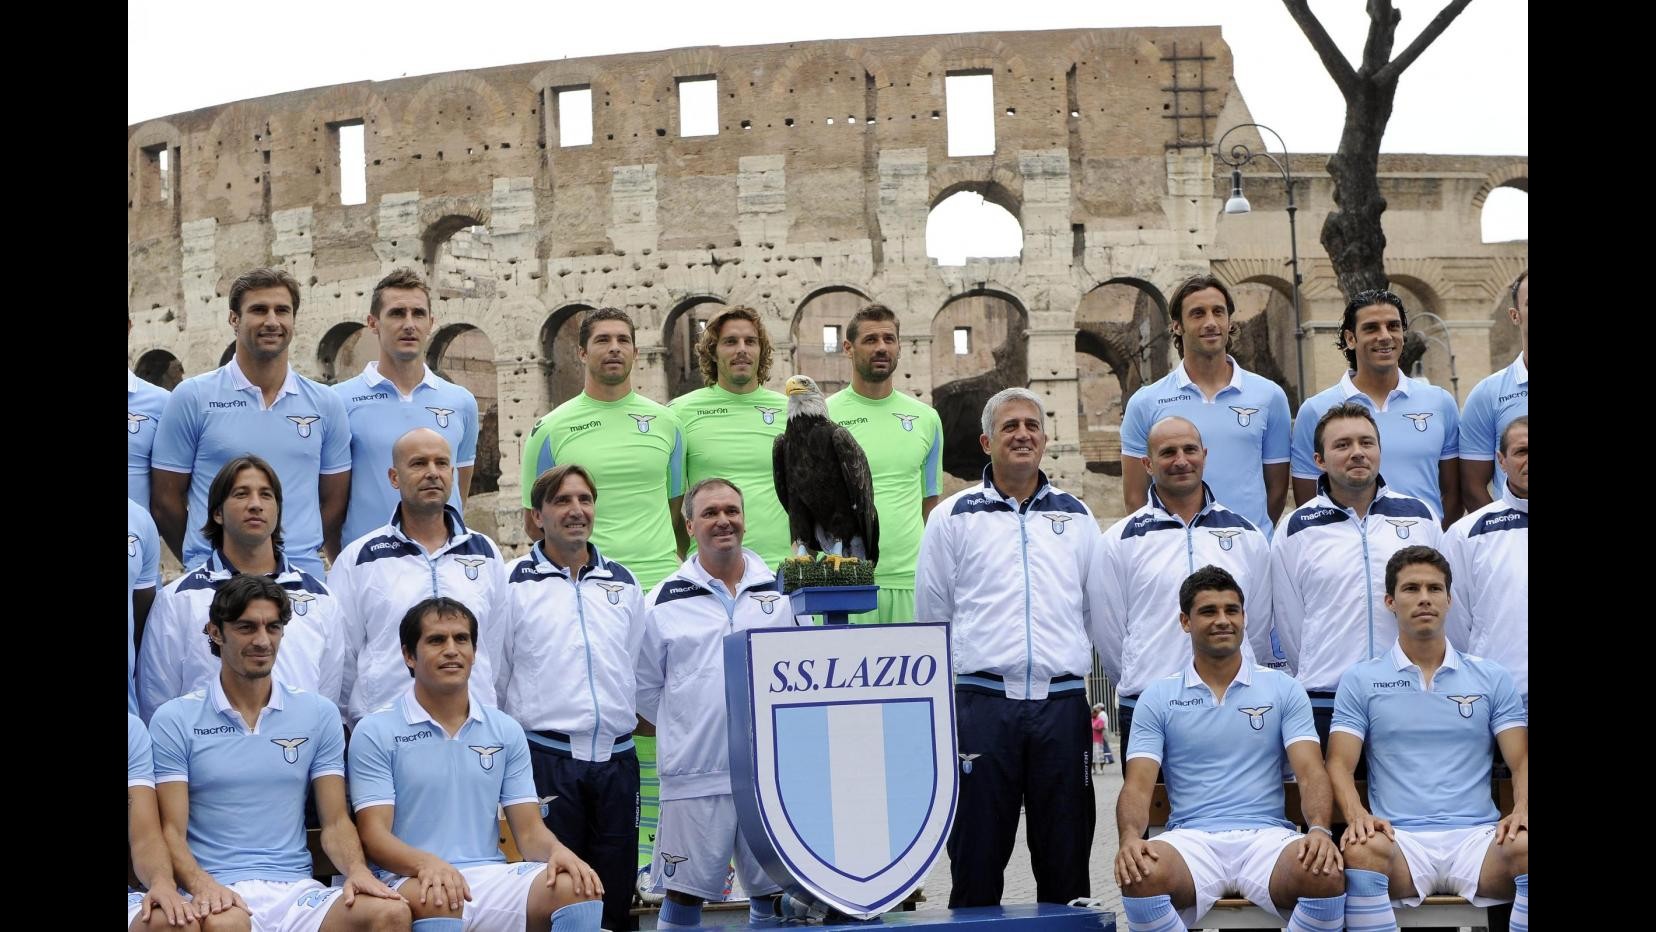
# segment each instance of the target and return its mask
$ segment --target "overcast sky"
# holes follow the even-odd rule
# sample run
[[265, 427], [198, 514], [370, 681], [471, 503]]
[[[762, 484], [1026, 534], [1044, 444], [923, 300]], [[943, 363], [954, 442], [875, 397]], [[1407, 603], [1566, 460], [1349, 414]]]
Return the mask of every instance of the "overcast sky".
[[[1329, 152], [1337, 145], [1344, 102], [1302, 33], [1276, 0], [1099, 0], [1014, 4], [998, 0], [955, 0], [947, 5], [886, 0], [835, 0], [826, 4], [747, 0], [633, 0], [629, 3], [405, 0], [394, 4], [326, 0], [291, 0], [279, 5], [223, 0], [129, 0], [129, 124], [193, 109], [310, 87], [556, 59], [706, 45], [734, 46], [810, 40], [993, 31], [1169, 25], [1219, 25], [1234, 54], [1236, 78], [1255, 119], [1276, 129], [1294, 152]], [[1403, 77], [1382, 151], [1528, 156], [1528, 0], [1475, 0]], [[1349, 58], [1360, 54], [1367, 21], [1362, 0], [1314, 0], [1312, 7]], [[1446, 0], [1395, 0], [1403, 15], [1396, 49], [1401, 52]], [[1512, 194], [1512, 218], [1489, 216], [1497, 239], [1527, 237], [1527, 195]]]

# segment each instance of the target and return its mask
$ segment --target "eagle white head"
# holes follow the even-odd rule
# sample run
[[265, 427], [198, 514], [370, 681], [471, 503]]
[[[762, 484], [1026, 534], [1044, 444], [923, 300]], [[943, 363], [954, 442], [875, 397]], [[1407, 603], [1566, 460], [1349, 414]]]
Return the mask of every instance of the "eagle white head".
[[786, 381], [784, 391], [788, 398], [788, 414], [789, 420], [805, 414], [827, 418], [826, 401], [814, 380], [802, 374], [795, 374]]

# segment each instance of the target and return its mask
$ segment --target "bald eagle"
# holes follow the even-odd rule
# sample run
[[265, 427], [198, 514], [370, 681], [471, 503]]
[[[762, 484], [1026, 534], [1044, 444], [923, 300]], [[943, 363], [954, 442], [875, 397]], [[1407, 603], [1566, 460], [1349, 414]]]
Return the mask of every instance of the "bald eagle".
[[789, 517], [790, 532], [797, 559], [809, 559], [812, 551], [825, 552], [833, 564], [860, 559], [878, 563], [878, 522], [870, 469], [864, 452], [851, 433], [828, 418], [826, 402], [813, 379], [795, 374], [785, 384], [788, 403], [786, 430], [775, 439], [773, 449], [773, 476], [776, 493]]

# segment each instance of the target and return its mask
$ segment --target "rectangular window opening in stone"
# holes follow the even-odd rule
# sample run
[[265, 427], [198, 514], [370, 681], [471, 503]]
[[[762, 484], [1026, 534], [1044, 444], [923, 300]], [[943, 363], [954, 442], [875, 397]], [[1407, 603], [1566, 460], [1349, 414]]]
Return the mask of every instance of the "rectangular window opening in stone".
[[139, 183], [141, 191], [150, 192], [149, 199], [157, 202], [170, 203], [172, 195], [171, 153], [165, 143], [142, 148], [141, 177]]
[[341, 205], [354, 205], [366, 203], [365, 127], [363, 121], [359, 119], [328, 124], [337, 139], [337, 191]]
[[840, 325], [825, 325], [822, 329], [823, 353], [836, 353], [840, 351]]
[[593, 143], [592, 92], [590, 86], [557, 89], [555, 96], [556, 123], [559, 147], [585, 146]]
[[676, 79], [679, 99], [679, 136], [684, 137], [718, 135], [718, 94], [717, 77], [710, 75], [686, 77]]
[[971, 327], [955, 327], [953, 331], [954, 355], [959, 356], [971, 355]]
[[992, 72], [979, 70], [947, 73], [945, 82], [947, 123], [948, 157], [964, 156], [989, 155], [995, 152], [993, 85]]

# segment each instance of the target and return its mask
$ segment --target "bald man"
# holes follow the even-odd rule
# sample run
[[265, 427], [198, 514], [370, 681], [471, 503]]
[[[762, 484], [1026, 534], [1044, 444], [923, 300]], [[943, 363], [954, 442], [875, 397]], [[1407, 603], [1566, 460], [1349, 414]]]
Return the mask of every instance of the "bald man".
[[1251, 521], [1219, 502], [1204, 477], [1208, 451], [1195, 423], [1175, 414], [1156, 422], [1147, 433], [1147, 453], [1134, 465], [1147, 476], [1147, 503], [1105, 531], [1088, 582], [1093, 591], [1092, 635], [1104, 670], [1118, 687], [1118, 724], [1121, 730], [1123, 772], [1138, 694], [1155, 681], [1188, 668], [1193, 660], [1190, 637], [1181, 627], [1179, 593], [1182, 582], [1199, 568], [1212, 565], [1228, 571], [1242, 589], [1248, 609], [1248, 641], [1243, 647], [1245, 661], [1270, 662], [1271, 583], [1268, 539]]
[[463, 602], [478, 618], [479, 638], [471, 689], [474, 696], [485, 705], [496, 705], [493, 651], [498, 649], [498, 618], [505, 605], [505, 569], [499, 546], [483, 534], [468, 529], [450, 499], [456, 471], [451, 448], [444, 436], [428, 428], [417, 428], [402, 435], [393, 446], [389, 479], [400, 500], [390, 521], [345, 546], [327, 579], [341, 605], [344, 627], [343, 705], [352, 723], [404, 692], [408, 682], [408, 670], [402, 659], [398, 625], [409, 608], [425, 599], [444, 596]]

